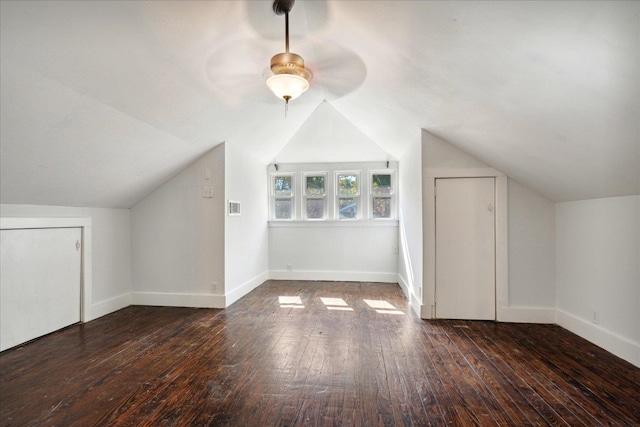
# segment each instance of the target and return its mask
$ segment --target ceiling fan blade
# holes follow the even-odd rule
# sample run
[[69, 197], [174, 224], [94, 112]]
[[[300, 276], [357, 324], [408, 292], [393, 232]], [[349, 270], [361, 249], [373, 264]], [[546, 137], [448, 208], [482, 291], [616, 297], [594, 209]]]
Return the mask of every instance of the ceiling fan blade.
[[314, 76], [310, 85], [320, 87], [335, 97], [341, 97], [357, 89], [364, 81], [367, 75], [367, 70], [365, 65], [361, 58], [354, 52], [332, 41], [315, 39], [312, 47], [305, 49], [305, 51], [313, 52], [313, 56], [305, 59], [307, 67], [310, 68]]
[[206, 76], [211, 89], [231, 104], [242, 101], [249, 101], [268, 102], [277, 101], [276, 97], [267, 89], [263, 75], [269, 64], [271, 53], [274, 49], [270, 44], [259, 39], [248, 39], [250, 40], [234, 41], [226, 44], [210, 54], [205, 66]]

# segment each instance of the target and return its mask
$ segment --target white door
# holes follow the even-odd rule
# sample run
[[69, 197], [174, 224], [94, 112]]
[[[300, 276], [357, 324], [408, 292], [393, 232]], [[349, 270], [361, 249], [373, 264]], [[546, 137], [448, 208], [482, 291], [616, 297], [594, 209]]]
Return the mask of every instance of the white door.
[[0, 351], [4, 350], [80, 321], [81, 253], [81, 228], [54, 228], [50, 229], [32, 229], [0, 230]]
[[494, 178], [454, 178], [436, 180], [436, 317], [450, 319], [495, 320], [495, 185]]

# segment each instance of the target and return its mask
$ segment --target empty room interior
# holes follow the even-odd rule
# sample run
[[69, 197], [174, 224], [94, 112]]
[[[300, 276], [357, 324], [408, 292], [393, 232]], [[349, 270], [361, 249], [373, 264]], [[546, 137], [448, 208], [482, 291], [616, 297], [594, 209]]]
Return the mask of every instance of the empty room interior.
[[385, 426], [402, 425], [640, 425], [640, 2], [632, 1], [130, 1], [0, 1], [0, 235], [0, 425], [176, 425], [283, 426], [304, 425]]

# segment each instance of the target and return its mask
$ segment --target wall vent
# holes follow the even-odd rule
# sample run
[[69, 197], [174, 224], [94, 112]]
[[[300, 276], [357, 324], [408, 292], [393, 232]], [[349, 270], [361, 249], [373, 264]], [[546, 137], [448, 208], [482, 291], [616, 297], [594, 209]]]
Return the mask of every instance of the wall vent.
[[241, 215], [241, 204], [239, 201], [235, 201], [229, 200], [228, 205], [228, 215], [231, 216], [237, 216]]

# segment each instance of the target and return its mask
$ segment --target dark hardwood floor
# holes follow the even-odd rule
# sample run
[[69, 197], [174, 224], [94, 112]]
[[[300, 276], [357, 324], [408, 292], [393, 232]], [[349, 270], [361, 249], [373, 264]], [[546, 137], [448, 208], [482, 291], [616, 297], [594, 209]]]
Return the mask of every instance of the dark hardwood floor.
[[602, 425], [640, 425], [640, 370], [557, 326], [459, 321], [421, 321], [411, 311], [398, 286], [385, 284], [269, 281], [226, 310], [150, 307], [130, 307], [88, 323], [71, 327], [0, 354], [0, 423], [4, 426], [52, 425], [61, 426], [193, 426], [200, 425], [267, 426], [310, 425], [314, 426], [535, 425], [597, 426]]

